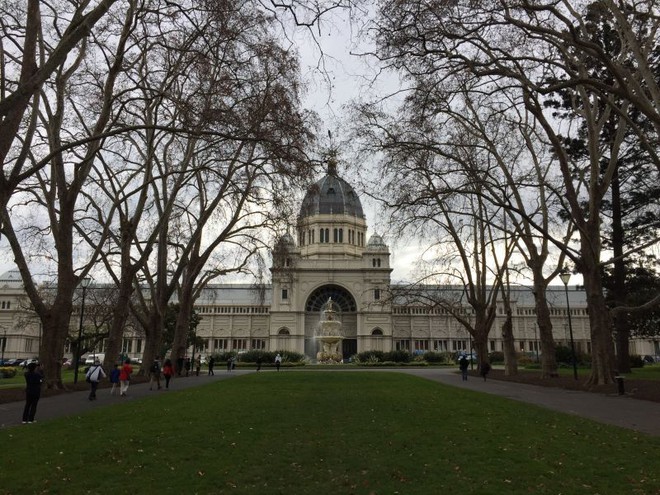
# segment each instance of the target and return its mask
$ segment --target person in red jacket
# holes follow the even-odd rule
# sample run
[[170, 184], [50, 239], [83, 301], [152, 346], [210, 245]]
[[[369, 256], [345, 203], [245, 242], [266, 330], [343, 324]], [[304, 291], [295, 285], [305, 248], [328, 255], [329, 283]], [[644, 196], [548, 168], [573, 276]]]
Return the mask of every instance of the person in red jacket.
[[174, 373], [173, 367], [170, 359], [166, 359], [163, 365], [162, 371], [163, 375], [165, 378], [165, 388], [168, 389], [169, 387], [170, 380]]
[[132, 373], [132, 369], [131, 362], [129, 358], [127, 358], [124, 363], [121, 369], [119, 378], [120, 382], [120, 396], [125, 397], [129, 386], [130, 381], [130, 377]]

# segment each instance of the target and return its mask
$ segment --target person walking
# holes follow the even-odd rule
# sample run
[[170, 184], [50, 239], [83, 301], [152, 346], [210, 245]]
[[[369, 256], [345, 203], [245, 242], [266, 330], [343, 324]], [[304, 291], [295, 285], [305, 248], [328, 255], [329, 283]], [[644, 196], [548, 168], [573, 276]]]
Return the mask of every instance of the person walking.
[[469, 360], [468, 360], [466, 355], [462, 354], [459, 359], [459, 368], [461, 372], [462, 377], [462, 381], [467, 381], [468, 379], [468, 372]]
[[89, 369], [86, 374], [86, 380], [90, 383], [91, 387], [90, 393], [88, 397], [90, 401], [96, 400], [96, 393], [99, 383], [102, 378], [106, 377], [106, 374], [102, 367], [99, 359], [97, 358]]
[[278, 353], [275, 358], [275, 363], [277, 372], [278, 371], [280, 371], [280, 368], [282, 359], [280, 354]]
[[256, 363], [257, 367], [256, 370], [257, 372], [261, 370], [262, 362], [263, 360], [261, 356], [259, 356], [258, 358], [257, 356]]
[[157, 390], [161, 389], [160, 377], [161, 369], [161, 365], [159, 360], [159, 356], [156, 356], [150, 368], [150, 377], [149, 390], [153, 390], [152, 389], [154, 382], [157, 384]]
[[34, 418], [36, 413], [37, 405], [40, 398], [41, 388], [43, 380], [43, 376], [39, 369], [37, 371], [37, 363], [32, 362], [27, 365], [27, 370], [24, 374], [26, 385], [26, 401], [23, 413], [22, 422], [23, 424], [36, 422]]
[[210, 376], [214, 376], [214, 368], [215, 360], [213, 356], [211, 356], [208, 363], [208, 375]]
[[110, 373], [109, 380], [110, 378], [110, 383], [112, 384], [111, 391], [110, 390], [111, 395], [114, 395], [115, 391], [119, 386], [120, 381], [119, 379], [120, 375], [120, 371], [119, 366], [115, 364], [113, 369]]
[[162, 372], [165, 379], [165, 388], [169, 390], [169, 387], [170, 381], [174, 373], [171, 360], [170, 359], [166, 359], [163, 365]]
[[227, 365], [227, 372], [231, 372], [232, 366], [232, 358], [230, 354], [227, 358], [226, 367]]
[[484, 381], [488, 380], [487, 379], [487, 376], [491, 369], [491, 367], [489, 363], [484, 362], [484, 363], [481, 364], [480, 374], [482, 375]]
[[196, 376], [198, 376], [200, 375], [201, 365], [201, 354], [197, 356], [197, 357], [195, 360], [195, 364]]
[[121, 369], [119, 378], [120, 382], [120, 396], [124, 398], [127, 394], [127, 391], [129, 387], [130, 382], [130, 378], [133, 370], [132, 371], [131, 361], [128, 357], [124, 362], [124, 363]]

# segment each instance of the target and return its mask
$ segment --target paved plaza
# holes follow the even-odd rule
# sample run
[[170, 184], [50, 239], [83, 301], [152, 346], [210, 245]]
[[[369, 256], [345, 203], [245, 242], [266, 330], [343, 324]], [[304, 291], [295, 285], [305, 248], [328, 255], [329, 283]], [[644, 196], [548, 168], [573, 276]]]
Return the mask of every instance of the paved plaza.
[[[492, 380], [484, 382], [480, 377], [471, 376], [467, 381], [463, 381], [455, 369], [429, 368], [410, 368], [408, 369], [380, 369], [368, 370], [376, 372], [402, 372], [457, 387], [500, 396], [522, 402], [534, 404], [548, 409], [584, 417], [599, 422], [629, 429], [654, 436], [660, 436], [660, 403], [634, 399], [626, 396], [600, 394], [529, 385], [512, 382]], [[82, 391], [62, 394], [40, 399], [36, 420], [41, 421], [67, 416], [80, 415], [97, 408], [122, 402], [128, 402], [148, 396], [202, 385], [213, 381], [229, 379], [256, 371], [239, 369], [230, 373], [219, 371], [213, 376], [206, 375], [175, 378], [171, 384], [171, 391], [149, 391], [149, 383], [131, 384], [127, 397], [111, 396], [110, 389], [104, 388], [98, 390], [98, 400], [92, 402], [87, 399], [89, 391]], [[0, 404], [0, 429], [21, 424], [21, 418], [24, 402]], [[331, 369], [327, 372], [342, 372], [365, 371], [365, 369], [348, 368], [344, 370]], [[286, 370], [283, 372], [297, 372], [297, 370]]]

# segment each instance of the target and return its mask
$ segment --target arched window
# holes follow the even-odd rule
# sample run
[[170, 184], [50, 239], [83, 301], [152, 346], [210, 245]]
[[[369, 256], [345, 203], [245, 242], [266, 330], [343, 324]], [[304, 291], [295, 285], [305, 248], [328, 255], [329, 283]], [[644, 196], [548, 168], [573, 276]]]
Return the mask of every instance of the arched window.
[[281, 328], [278, 332], [278, 336], [279, 335], [287, 336], [291, 334], [290, 333], [289, 329], [285, 328]]
[[374, 336], [383, 336], [383, 332], [380, 328], [376, 328], [372, 331], [371, 335]]
[[347, 313], [356, 312], [356, 304], [352, 295], [345, 289], [339, 286], [333, 285], [327, 285], [317, 289], [308, 297], [306, 305], [306, 312], [320, 312], [330, 297], [337, 304], [338, 304], [342, 312]]

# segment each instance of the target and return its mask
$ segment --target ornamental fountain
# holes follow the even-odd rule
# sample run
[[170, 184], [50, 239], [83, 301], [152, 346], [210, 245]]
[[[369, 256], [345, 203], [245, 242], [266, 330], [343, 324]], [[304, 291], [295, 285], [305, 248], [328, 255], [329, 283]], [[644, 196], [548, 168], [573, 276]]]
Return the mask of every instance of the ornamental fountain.
[[339, 307], [330, 297], [327, 302], [322, 307], [320, 319], [315, 336], [317, 340], [321, 342], [321, 349], [317, 353], [317, 362], [321, 364], [335, 364], [343, 362], [343, 357], [341, 345], [344, 338], [339, 317]]

